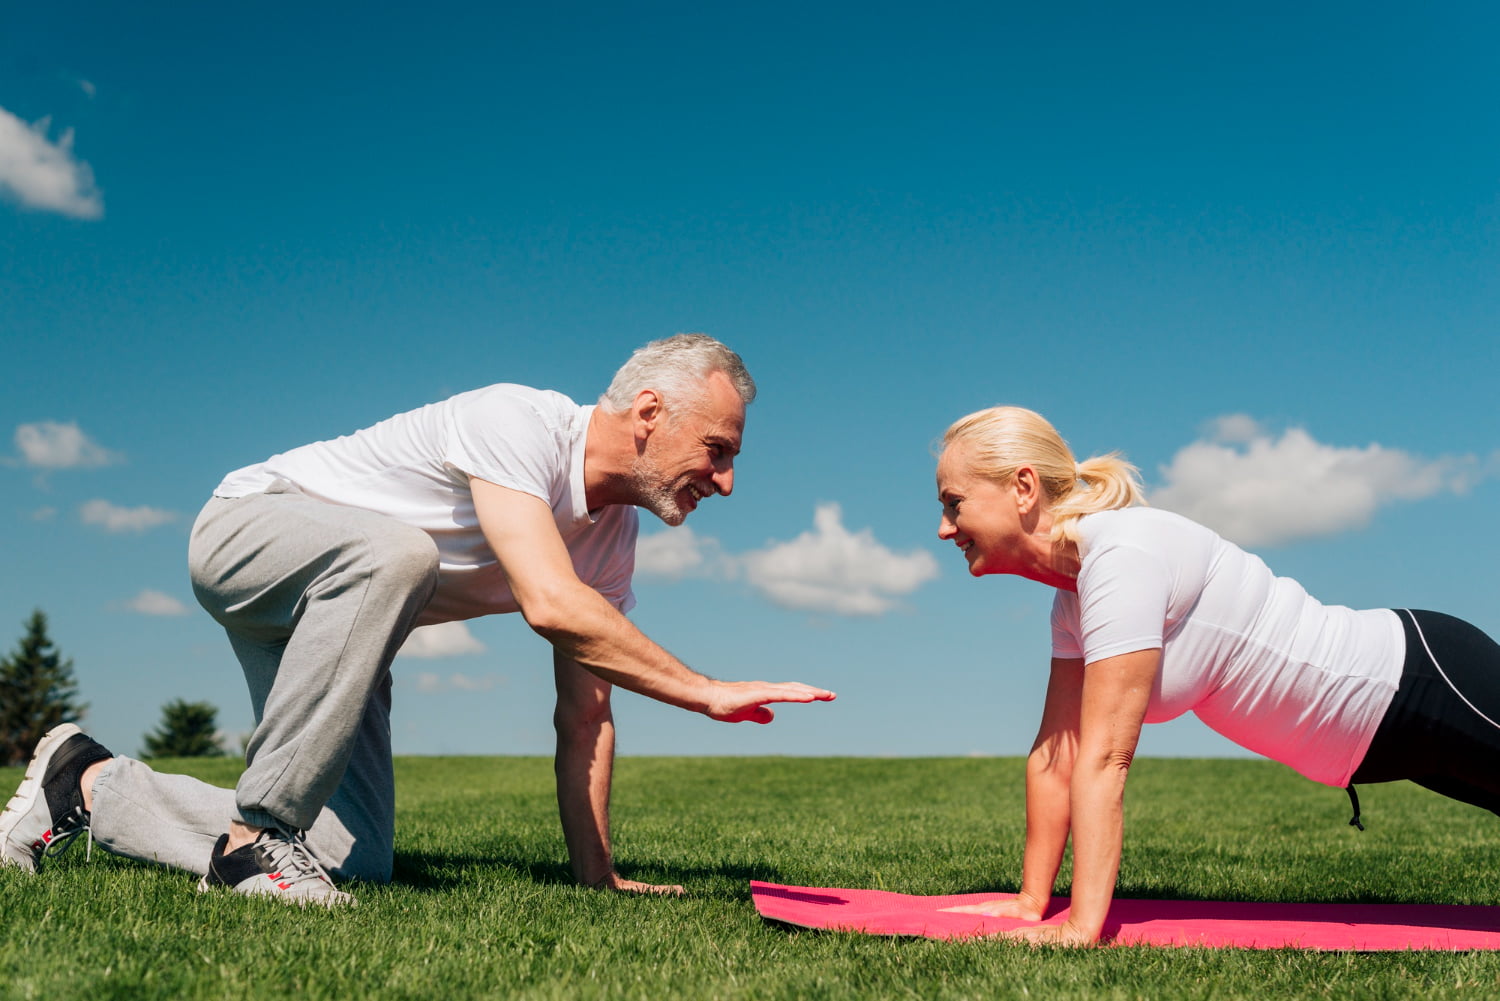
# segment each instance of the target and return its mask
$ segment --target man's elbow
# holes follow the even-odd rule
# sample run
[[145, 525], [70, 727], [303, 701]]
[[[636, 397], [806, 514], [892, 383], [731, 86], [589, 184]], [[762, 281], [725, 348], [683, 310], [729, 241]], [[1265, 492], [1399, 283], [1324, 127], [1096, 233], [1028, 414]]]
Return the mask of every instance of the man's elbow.
[[578, 635], [578, 625], [581, 617], [575, 601], [569, 600], [569, 596], [561, 590], [548, 590], [530, 593], [520, 601], [522, 616], [533, 631], [554, 644]]

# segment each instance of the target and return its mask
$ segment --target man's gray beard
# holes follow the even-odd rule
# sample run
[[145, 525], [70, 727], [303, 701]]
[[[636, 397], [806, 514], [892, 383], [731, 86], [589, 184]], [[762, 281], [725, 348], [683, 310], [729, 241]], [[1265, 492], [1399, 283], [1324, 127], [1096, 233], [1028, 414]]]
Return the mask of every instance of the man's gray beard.
[[669, 526], [677, 526], [684, 523], [686, 516], [677, 499], [677, 491], [668, 484], [663, 484], [660, 471], [653, 459], [641, 455], [636, 458], [632, 466], [630, 477], [636, 497], [636, 505], [650, 511]]

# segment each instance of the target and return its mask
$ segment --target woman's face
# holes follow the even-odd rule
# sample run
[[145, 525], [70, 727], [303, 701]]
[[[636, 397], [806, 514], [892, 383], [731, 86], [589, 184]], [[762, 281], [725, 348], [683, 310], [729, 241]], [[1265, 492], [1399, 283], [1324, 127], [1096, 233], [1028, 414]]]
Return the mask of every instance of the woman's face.
[[1001, 484], [970, 472], [966, 447], [959, 442], [945, 449], [937, 465], [937, 485], [942, 514], [938, 535], [941, 539], [953, 541], [963, 553], [972, 576], [1016, 572], [1021, 566], [1022, 545], [1025, 534], [1015, 482]]

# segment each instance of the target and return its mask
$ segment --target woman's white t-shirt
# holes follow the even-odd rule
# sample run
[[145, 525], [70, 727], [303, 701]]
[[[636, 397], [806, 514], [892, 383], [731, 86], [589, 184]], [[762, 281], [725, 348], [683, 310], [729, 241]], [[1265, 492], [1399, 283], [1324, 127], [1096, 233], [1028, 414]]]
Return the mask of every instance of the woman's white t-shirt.
[[585, 500], [583, 461], [591, 406], [579, 406], [562, 394], [511, 384], [496, 384], [395, 416], [353, 434], [296, 448], [229, 474], [214, 491], [216, 496], [232, 498], [262, 492], [278, 481], [320, 501], [377, 512], [423, 530], [433, 538], [439, 551], [439, 585], [418, 625], [520, 610], [480, 527], [468, 481], [473, 476], [547, 501], [578, 576], [624, 613], [635, 604], [631, 587], [638, 522], [635, 507], [614, 504], [590, 513]]
[[1322, 605], [1292, 579], [1276, 577], [1261, 560], [1186, 518], [1158, 509], [1130, 508], [1084, 516], [1078, 522], [1081, 565], [1076, 593], [1058, 590], [1052, 611], [1053, 657], [1094, 662], [1127, 653], [1160, 647], [1163, 658], [1144, 721], [1160, 723], [1192, 710], [1208, 726], [1243, 747], [1283, 763], [1318, 782], [1343, 788], [1359, 765], [1398, 686], [1405, 652], [1404, 634], [1394, 612]]

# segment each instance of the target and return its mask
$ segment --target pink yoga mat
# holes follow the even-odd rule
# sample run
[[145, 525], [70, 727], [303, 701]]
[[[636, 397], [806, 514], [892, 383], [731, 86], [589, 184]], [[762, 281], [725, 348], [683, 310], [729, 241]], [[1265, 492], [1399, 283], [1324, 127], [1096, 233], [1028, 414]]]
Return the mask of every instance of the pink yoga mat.
[[[1500, 950], [1500, 907], [1465, 905], [1284, 903], [1115, 899], [1102, 935], [1109, 944], [1128, 945], [1281, 948], [1345, 951], [1417, 950]], [[752, 896], [759, 913], [767, 919], [813, 929], [946, 939], [980, 937], [1023, 926], [1026, 922], [978, 915], [943, 912], [941, 908], [1008, 898], [1014, 894], [985, 893], [942, 896], [915, 896], [883, 891], [785, 886], [751, 881]], [[1054, 898], [1043, 924], [1060, 924], [1067, 918], [1068, 898]]]

